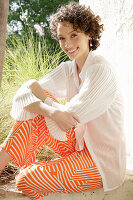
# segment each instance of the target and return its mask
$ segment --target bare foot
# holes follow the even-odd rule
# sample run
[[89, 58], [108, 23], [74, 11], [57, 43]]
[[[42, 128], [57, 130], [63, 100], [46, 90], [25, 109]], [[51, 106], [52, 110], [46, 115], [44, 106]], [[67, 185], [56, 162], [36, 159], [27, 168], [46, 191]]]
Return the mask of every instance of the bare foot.
[[10, 154], [5, 150], [2, 148], [0, 148], [0, 174], [1, 172], [5, 167], [11, 159], [12, 158]]

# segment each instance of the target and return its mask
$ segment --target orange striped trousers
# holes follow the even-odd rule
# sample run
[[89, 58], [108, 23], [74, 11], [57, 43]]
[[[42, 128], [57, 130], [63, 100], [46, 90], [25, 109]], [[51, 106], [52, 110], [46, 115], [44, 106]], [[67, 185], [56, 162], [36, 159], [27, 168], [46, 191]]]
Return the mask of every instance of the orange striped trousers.
[[[20, 173], [17, 175], [16, 180], [17, 188], [21, 191], [27, 196], [31, 199], [38, 199], [52, 192], [58, 193], [77, 192], [85, 191], [94, 190], [98, 189], [102, 187], [102, 179], [100, 174], [86, 146], [84, 148], [82, 151], [75, 151], [75, 132], [72, 130], [67, 131], [66, 135], [67, 137], [67, 141], [60, 141], [55, 139], [51, 136], [45, 121], [45, 117], [40, 115], [32, 119], [25, 121], [16, 121], [10, 133], [7, 138], [3, 144], [3, 148], [12, 156], [12, 160], [18, 165], [20, 169]], [[51, 148], [61, 156], [61, 158], [54, 160], [42, 162], [35, 162], [36, 155], [42, 148], [44, 144]], [[53, 96], [48, 93], [46, 94], [55, 101]]]

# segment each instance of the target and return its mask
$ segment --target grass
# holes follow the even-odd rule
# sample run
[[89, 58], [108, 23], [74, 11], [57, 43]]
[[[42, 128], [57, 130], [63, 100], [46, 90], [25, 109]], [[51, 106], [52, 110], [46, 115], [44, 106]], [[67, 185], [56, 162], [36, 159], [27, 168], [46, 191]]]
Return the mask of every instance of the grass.
[[[21, 40], [14, 37], [8, 40], [6, 49], [4, 66], [3, 73], [2, 86], [0, 90], [0, 144], [3, 142], [9, 133], [13, 125], [14, 121], [11, 117], [10, 112], [12, 104], [12, 99], [16, 92], [19, 87], [25, 82], [30, 79], [34, 79], [38, 80], [55, 68], [59, 63], [65, 59], [63, 55], [61, 50], [60, 49], [59, 51], [58, 46], [53, 53], [52, 51], [52, 47], [48, 46], [48, 42], [46, 39], [42, 38], [36, 40], [34, 39], [32, 34], [28, 34], [27, 37], [21, 39]], [[44, 155], [45, 159], [45, 160], [52, 157], [50, 154], [50, 152], [54, 155], [53, 151], [44, 146], [44, 148], [39, 152], [38, 157], [42, 158]], [[57, 156], [56, 154], [55, 157]]]

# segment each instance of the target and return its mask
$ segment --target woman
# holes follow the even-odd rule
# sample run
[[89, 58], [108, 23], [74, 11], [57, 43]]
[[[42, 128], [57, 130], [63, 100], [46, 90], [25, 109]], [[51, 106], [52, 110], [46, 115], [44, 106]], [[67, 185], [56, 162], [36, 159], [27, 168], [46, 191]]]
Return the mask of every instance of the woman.
[[[19, 166], [20, 172], [16, 179], [17, 188], [33, 200], [52, 192], [76, 192], [99, 189], [103, 187], [105, 191], [113, 190], [123, 183], [125, 175], [126, 163], [126, 154], [125, 152], [123, 110], [122, 98], [117, 79], [109, 63], [101, 56], [96, 55], [94, 51], [99, 46], [99, 42], [104, 25], [100, 24], [100, 17], [94, 15], [90, 8], [74, 3], [69, 3], [69, 5], [61, 7], [56, 14], [51, 16], [50, 27], [52, 36], [59, 42], [61, 48], [69, 57], [71, 61], [63, 62], [55, 69], [39, 81], [31, 80], [22, 85], [22, 86], [16, 94], [13, 100], [13, 105], [11, 113], [16, 122], [13, 128], [4, 143], [0, 155], [0, 167], [1, 171], [11, 158]], [[37, 153], [43, 146], [43, 144], [48, 145], [62, 157], [60, 159], [44, 162], [35, 162], [35, 157]], [[67, 103], [64, 105], [59, 104], [56, 99], [67, 98]]]

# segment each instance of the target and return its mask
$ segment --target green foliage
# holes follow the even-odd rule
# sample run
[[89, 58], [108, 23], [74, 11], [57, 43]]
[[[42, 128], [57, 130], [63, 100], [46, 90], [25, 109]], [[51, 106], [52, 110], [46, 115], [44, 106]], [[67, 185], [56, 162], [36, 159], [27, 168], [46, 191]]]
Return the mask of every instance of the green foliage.
[[[49, 37], [49, 18], [50, 14], [55, 13], [58, 7], [62, 6], [61, 5], [67, 4], [72, 0], [11, 0], [10, 3], [9, 7], [9, 11], [8, 22], [12, 27], [17, 25], [18, 21], [20, 23], [22, 27], [18, 27], [20, 30], [17, 29], [15, 32], [15, 35], [25, 35], [25, 34], [29, 29], [33, 31], [34, 24], [40, 24], [45, 29], [45, 33], [46, 37], [48, 35]], [[74, 0], [77, 1], [78, 3], [78, 0]], [[15, 5], [17, 6], [12, 6]]]
[[31, 78], [33, 78], [37, 80], [39, 79], [58, 65], [61, 60], [67, 58], [59, 48], [58, 45], [54, 48], [54, 52], [52, 47], [49, 43], [47, 39], [41, 37], [37, 37], [35, 38], [32, 33], [31, 33], [26, 36], [20, 39], [15, 36], [10, 39], [8, 39], [6, 52], [5, 55], [5, 61], [3, 75], [3, 82], [14, 83], [12, 84], [20, 86], [23, 82], [24, 82], [30, 79]]
[[12, 99], [15, 94], [16, 90], [25, 82], [28, 80], [33, 79], [39, 80], [40, 79], [46, 74], [50, 72], [53, 69], [62, 61], [67, 58], [66, 57], [58, 47], [58, 46], [55, 47], [55, 51], [51, 50], [52, 48], [47, 40], [43, 38], [35, 38], [31, 32], [27, 36], [23, 37], [20, 40], [19, 38], [15, 36], [9, 39], [8, 40], [6, 49], [4, 67], [3, 72], [2, 87], [0, 90], [0, 143], [4, 141], [5, 138], [9, 132], [12, 126], [14, 121], [10, 116], [10, 112], [12, 103]]

